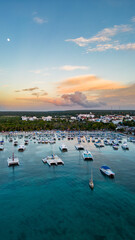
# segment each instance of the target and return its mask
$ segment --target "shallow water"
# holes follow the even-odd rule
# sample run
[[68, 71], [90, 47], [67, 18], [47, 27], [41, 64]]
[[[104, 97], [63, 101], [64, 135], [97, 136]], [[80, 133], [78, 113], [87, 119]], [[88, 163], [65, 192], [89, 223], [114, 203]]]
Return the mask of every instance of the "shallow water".
[[[135, 239], [135, 144], [128, 143], [130, 151], [123, 151], [120, 146], [118, 151], [113, 150], [111, 146], [106, 146], [100, 149], [96, 148], [92, 142], [88, 143], [81, 143], [93, 153], [94, 161], [87, 162], [82, 159], [81, 152], [75, 150], [76, 139], [68, 141], [64, 139], [64, 141], [58, 141], [54, 145], [46, 144], [40, 144], [30, 141], [24, 152], [18, 152], [17, 147], [13, 147], [13, 143], [5, 142], [5, 150], [0, 152], [0, 239], [5, 240], [52, 240], [56, 239], [63, 240], [115, 240], [126, 240]], [[47, 155], [52, 154], [52, 150], [56, 154], [61, 157], [64, 162], [64, 166], [49, 167], [48, 165], [42, 163], [41, 159]], [[116, 173], [115, 179], [110, 179], [102, 175], [99, 170], [100, 166], [104, 164], [110, 166], [112, 170]], [[20, 166], [13, 167], [8, 168], [7, 163], [7, 158], [12, 154], [13, 148], [15, 153], [19, 158], [20, 162]], [[92, 167], [95, 187], [92, 192], [89, 187], [89, 180]], [[59, 147], [62, 142], [64, 142], [70, 150], [64, 153], [60, 152]]]

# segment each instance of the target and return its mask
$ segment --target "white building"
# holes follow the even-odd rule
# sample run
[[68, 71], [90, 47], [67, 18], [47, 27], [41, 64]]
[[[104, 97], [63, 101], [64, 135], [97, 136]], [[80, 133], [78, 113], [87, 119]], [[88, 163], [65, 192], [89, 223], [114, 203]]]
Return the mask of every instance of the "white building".
[[23, 116], [20, 118], [24, 121], [27, 121], [29, 119], [25, 116]]
[[42, 120], [45, 121], [51, 121], [52, 120], [52, 116], [50, 116], [44, 117], [43, 115]]

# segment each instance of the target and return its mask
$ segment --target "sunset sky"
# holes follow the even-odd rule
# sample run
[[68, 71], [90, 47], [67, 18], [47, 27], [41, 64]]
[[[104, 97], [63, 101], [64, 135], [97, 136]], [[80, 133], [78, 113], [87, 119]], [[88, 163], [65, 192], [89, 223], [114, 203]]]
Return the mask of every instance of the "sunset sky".
[[135, 109], [135, 0], [67, 0], [25, 0], [21, 1], [15, 0], [6, 0], [0, 2], [0, 110], [36, 110], [40, 111], [57, 110], [84, 109]]

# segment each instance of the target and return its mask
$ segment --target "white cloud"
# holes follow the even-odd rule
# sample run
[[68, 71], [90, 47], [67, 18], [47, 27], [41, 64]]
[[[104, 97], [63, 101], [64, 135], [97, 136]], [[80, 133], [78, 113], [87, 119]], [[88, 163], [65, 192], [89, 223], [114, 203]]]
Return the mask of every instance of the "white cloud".
[[77, 45], [82, 47], [86, 46], [90, 43], [99, 42], [106, 42], [112, 39], [110, 38], [120, 33], [122, 33], [132, 31], [132, 27], [129, 25], [115, 25], [111, 28], [105, 28], [99, 32], [94, 36], [90, 38], [79, 37], [79, 38], [74, 39], [70, 39], [64, 40], [68, 42], [73, 42], [77, 44]]
[[131, 20], [134, 24], [135, 21], [135, 16], [131, 18]]
[[34, 17], [33, 20], [35, 22], [38, 24], [41, 24], [49, 22], [48, 21], [43, 19], [43, 18], [38, 17]]
[[110, 49], [117, 50], [135, 50], [135, 43], [128, 42], [123, 44], [124, 43], [120, 43], [116, 38], [116, 35], [118, 38], [119, 34], [123, 33], [123, 34], [131, 32], [132, 33], [135, 31], [133, 22], [135, 22], [135, 17], [132, 17], [131, 22], [132, 20], [132, 24], [128, 24], [114, 25], [113, 27], [109, 28], [105, 28], [97, 33], [97, 34], [89, 38], [85, 38], [81, 36], [81, 37], [73, 39], [68, 39], [64, 41], [71, 42], [73, 42], [79, 46], [82, 47], [86, 47], [86, 51], [87, 53], [92, 52], [97, 52], [95, 51], [101, 52], [106, 51]]
[[43, 71], [40, 69], [36, 69], [38, 70], [30, 70], [29, 72], [36, 74], [39, 74]]
[[90, 68], [87, 66], [77, 66], [67, 65], [63, 65], [65, 66], [61, 66], [60, 69], [61, 70], [69, 71], [80, 70], [86, 70]]
[[48, 70], [48, 68], [43, 68], [45, 69], [39, 69], [31, 70], [28, 72], [38, 75], [40, 74], [44, 76], [48, 76], [51, 74], [47, 72]]
[[101, 52], [111, 49], [118, 50], [116, 51], [121, 50], [135, 50], [135, 43], [119, 44], [115, 44], [111, 43], [109, 44], [98, 44], [96, 47], [92, 48], [93, 47], [89, 48], [88, 48], [87, 52]]

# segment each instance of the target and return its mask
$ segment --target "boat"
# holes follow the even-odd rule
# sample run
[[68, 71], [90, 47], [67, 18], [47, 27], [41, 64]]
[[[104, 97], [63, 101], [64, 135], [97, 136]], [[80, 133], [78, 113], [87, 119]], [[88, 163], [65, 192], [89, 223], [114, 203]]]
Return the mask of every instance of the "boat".
[[102, 147], [104, 147], [104, 144], [102, 143], [95, 143], [94, 145], [99, 148]]
[[129, 150], [129, 148], [127, 144], [128, 143], [124, 143], [120, 146], [124, 149], [122, 150]]
[[93, 160], [93, 157], [90, 151], [86, 150], [82, 153], [82, 156], [85, 161], [86, 160]]
[[115, 175], [115, 173], [107, 166], [101, 166], [100, 169], [101, 172], [109, 177], [113, 178]]
[[24, 151], [25, 150], [25, 146], [23, 145], [19, 145], [18, 150], [19, 151]]
[[90, 142], [90, 137], [88, 137], [86, 138], [87, 142]]
[[27, 145], [28, 145], [29, 141], [28, 140], [24, 140], [24, 144]]
[[9, 139], [9, 142], [12, 142], [13, 140], [13, 138], [11, 136]]
[[105, 139], [104, 142], [105, 145], [109, 145], [109, 143], [107, 139]]
[[18, 141], [16, 139], [14, 142], [14, 146], [17, 146], [18, 145]]
[[76, 150], [84, 150], [84, 147], [80, 144], [79, 144], [75, 146]]
[[92, 169], [91, 172], [91, 179], [89, 181], [89, 185], [92, 191], [94, 188], [93, 178]]
[[56, 155], [52, 154], [51, 156], [47, 156], [47, 157], [42, 159], [43, 162], [48, 164], [49, 166], [54, 165], [64, 165], [64, 163], [61, 158], [60, 158]]
[[60, 150], [64, 152], [68, 151], [68, 149], [66, 145], [64, 144], [62, 144], [59, 148]]
[[4, 149], [4, 147], [1, 143], [0, 147], [0, 151], [3, 151]]
[[50, 144], [55, 144], [56, 142], [56, 141], [52, 139], [50, 140], [49, 141]]
[[118, 145], [115, 145], [114, 143], [113, 148], [114, 150], [118, 150]]
[[11, 166], [19, 165], [19, 159], [16, 157], [14, 157], [14, 152], [11, 158], [10, 156], [7, 160], [9, 168]]

